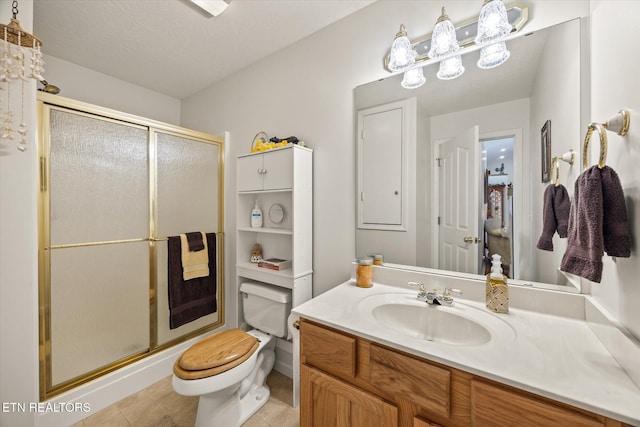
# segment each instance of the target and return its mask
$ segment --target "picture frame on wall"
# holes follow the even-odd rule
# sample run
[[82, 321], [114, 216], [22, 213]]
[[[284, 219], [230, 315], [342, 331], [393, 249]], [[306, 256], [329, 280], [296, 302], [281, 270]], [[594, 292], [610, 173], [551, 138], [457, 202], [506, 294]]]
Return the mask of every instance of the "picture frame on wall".
[[551, 121], [547, 120], [543, 126], [541, 130], [541, 175], [542, 183], [550, 182], [551, 164]]

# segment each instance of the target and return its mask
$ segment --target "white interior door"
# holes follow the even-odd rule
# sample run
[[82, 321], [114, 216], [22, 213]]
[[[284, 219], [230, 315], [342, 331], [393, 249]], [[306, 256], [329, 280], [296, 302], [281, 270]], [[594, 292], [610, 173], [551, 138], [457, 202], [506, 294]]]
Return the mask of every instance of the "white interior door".
[[439, 212], [438, 268], [448, 270], [477, 274], [479, 270], [479, 264], [481, 243], [479, 225], [480, 211], [480, 199], [479, 144], [479, 127], [475, 126], [464, 131], [454, 138], [439, 144], [439, 194], [438, 198]]

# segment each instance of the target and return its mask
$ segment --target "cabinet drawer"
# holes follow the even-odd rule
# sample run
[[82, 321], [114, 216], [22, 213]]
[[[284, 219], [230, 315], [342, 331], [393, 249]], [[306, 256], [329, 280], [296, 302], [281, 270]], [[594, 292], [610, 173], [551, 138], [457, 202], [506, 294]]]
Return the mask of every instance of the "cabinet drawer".
[[531, 426], [560, 427], [570, 426], [581, 427], [604, 426], [603, 422], [592, 416], [548, 403], [544, 401], [514, 393], [507, 390], [474, 380], [471, 384], [471, 414], [473, 426]]
[[396, 395], [409, 399], [424, 408], [438, 415], [450, 417], [450, 389], [451, 375], [450, 371], [410, 357], [391, 351], [372, 343], [370, 355], [370, 380], [371, 384], [383, 390], [392, 392]]
[[315, 325], [303, 319], [300, 323], [301, 351], [301, 356], [302, 362], [316, 367], [329, 373], [351, 377], [355, 377], [356, 373], [356, 339], [347, 335]]

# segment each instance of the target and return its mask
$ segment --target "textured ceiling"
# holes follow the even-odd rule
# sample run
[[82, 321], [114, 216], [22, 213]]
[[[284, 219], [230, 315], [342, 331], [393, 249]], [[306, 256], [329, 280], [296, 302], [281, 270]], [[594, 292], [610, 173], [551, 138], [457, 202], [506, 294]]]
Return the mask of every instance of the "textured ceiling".
[[376, 0], [232, 0], [224, 13], [216, 17], [207, 17], [185, 0], [34, 0], [34, 32], [43, 42], [43, 53], [179, 99], [190, 96], [217, 81], [261, 59], [362, 8]]

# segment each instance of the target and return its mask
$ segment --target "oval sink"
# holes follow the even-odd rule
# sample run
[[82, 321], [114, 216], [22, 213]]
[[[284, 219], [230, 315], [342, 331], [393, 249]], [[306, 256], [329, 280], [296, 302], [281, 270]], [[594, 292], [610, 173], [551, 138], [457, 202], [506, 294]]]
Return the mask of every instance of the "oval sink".
[[451, 345], [462, 345], [471, 346], [484, 344], [498, 337], [502, 340], [515, 338], [515, 332], [509, 325], [495, 315], [483, 310], [475, 308], [457, 301], [451, 307], [432, 305], [417, 300], [414, 295], [404, 294], [387, 294], [370, 295], [360, 303], [360, 309], [362, 313], [381, 326], [414, 338]]

